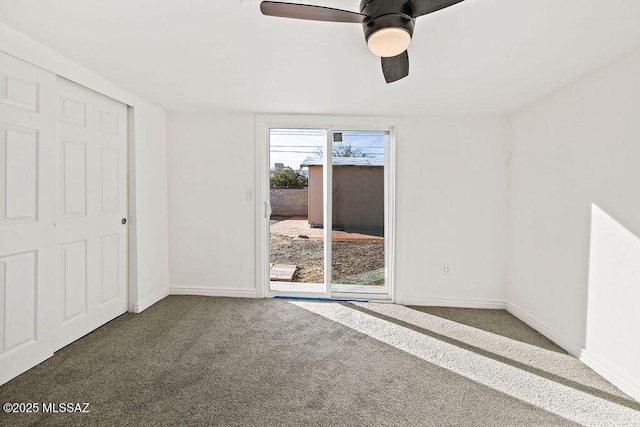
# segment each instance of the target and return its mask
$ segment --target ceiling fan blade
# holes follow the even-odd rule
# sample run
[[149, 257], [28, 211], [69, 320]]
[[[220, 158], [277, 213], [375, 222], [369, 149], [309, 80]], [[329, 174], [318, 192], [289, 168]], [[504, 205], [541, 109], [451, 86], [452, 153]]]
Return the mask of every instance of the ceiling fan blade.
[[464, 0], [412, 0], [412, 6], [414, 14], [414, 17], [416, 17], [428, 14], [448, 7], [456, 4]]
[[404, 51], [403, 53], [393, 57], [382, 57], [382, 67], [384, 76], [387, 83], [392, 83], [409, 75], [409, 62], [408, 51]]
[[280, 17], [310, 20], [335, 22], [362, 23], [366, 16], [359, 13], [338, 9], [320, 6], [279, 2], [263, 1], [260, 6], [261, 12], [265, 15]]

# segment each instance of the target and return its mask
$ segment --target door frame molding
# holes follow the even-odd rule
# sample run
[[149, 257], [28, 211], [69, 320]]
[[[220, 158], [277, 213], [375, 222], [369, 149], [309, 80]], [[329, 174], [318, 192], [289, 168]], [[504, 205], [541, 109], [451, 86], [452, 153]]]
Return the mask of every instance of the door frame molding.
[[[397, 127], [402, 119], [397, 117], [379, 117], [281, 114], [257, 114], [255, 119], [255, 256], [256, 294], [258, 298], [270, 297], [278, 294], [269, 290], [270, 282], [268, 252], [268, 238], [265, 238], [267, 230], [266, 222], [269, 182], [266, 177], [269, 166], [269, 128], [323, 128], [328, 130], [327, 141], [331, 136], [332, 130], [377, 130], [389, 132], [389, 139], [387, 172], [388, 176], [386, 201], [388, 212], [385, 219], [386, 223], [386, 248], [385, 259], [387, 268], [388, 294], [344, 294], [344, 298], [386, 299], [396, 300], [395, 271], [396, 181], [396, 157]], [[296, 293], [297, 296], [320, 297], [327, 295], [321, 294]], [[325, 263], [330, 262], [325, 255]], [[324, 211], [331, 208], [330, 204]]]

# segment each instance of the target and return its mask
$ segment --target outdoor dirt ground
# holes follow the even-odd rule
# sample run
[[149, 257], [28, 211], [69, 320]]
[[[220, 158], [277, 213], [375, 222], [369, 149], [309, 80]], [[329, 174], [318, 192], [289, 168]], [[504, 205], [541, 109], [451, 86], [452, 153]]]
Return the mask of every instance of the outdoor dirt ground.
[[[323, 242], [318, 240], [311, 240], [297, 237], [293, 238], [279, 235], [271, 234], [270, 239], [270, 263], [298, 265], [298, 269], [294, 277], [294, 282], [323, 283]], [[384, 267], [384, 242], [332, 242], [332, 282], [338, 282], [342, 278], [379, 269]], [[384, 286], [384, 280], [379, 280], [368, 285]], [[271, 219], [271, 225], [283, 218]]]

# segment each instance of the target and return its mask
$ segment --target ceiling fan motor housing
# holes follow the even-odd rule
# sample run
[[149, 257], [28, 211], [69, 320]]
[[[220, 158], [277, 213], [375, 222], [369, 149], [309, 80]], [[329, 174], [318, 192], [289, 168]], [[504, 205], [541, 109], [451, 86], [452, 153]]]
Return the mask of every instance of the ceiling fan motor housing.
[[401, 28], [405, 30], [412, 36], [415, 28], [415, 19], [413, 16], [413, 11], [411, 5], [411, 0], [362, 0], [360, 6], [361, 13], [367, 16], [363, 23], [365, 38], [368, 41], [371, 35], [380, 29], [392, 27]]

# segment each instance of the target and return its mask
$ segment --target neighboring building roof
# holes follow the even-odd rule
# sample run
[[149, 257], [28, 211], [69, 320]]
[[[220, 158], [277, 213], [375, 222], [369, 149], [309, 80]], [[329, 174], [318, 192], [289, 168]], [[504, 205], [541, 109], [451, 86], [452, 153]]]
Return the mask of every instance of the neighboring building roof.
[[[333, 157], [332, 162], [333, 166], [352, 166], [375, 167], [380, 167], [384, 166], [384, 158], [380, 157]], [[323, 166], [323, 158], [315, 156], [313, 157], [308, 157], [302, 162], [301, 167], [316, 166]]]

